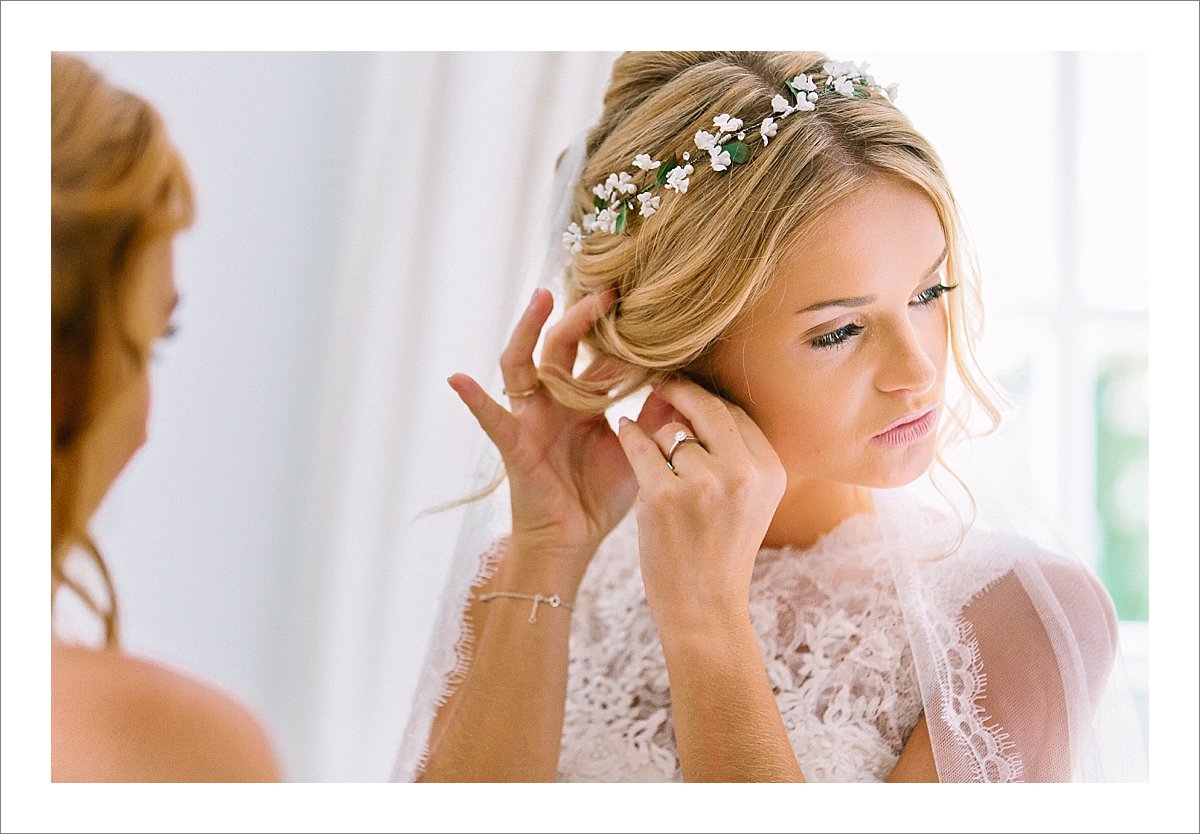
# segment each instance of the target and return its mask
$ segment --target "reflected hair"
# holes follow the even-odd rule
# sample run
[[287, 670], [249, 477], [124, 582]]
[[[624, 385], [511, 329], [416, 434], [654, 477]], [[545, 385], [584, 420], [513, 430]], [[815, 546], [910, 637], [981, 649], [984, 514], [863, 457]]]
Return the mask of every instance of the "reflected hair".
[[[149, 359], [131, 337], [122, 311], [135, 273], [148, 246], [169, 237], [192, 223], [193, 192], [181, 158], [169, 139], [159, 114], [140, 97], [111, 85], [95, 70], [78, 57], [56, 53], [51, 56], [51, 573], [52, 604], [63, 587], [75, 593], [103, 623], [105, 645], [118, 644], [118, 612], [113, 583], [100, 552], [89, 535], [85, 488], [90, 476], [86, 448], [90, 428]], [[80, 550], [100, 575], [104, 598], [66, 570], [67, 557]]]

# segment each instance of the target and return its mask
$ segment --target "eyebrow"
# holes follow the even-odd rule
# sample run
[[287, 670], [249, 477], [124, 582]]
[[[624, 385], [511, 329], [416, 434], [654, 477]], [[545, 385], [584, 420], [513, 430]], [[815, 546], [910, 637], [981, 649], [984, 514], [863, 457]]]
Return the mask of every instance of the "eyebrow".
[[[861, 307], [872, 303], [876, 300], [876, 296], [870, 295], [827, 300], [815, 303], [797, 311], [796, 315], [807, 313], [831, 307]], [[933, 276], [941, 267], [948, 257], [948, 250], [944, 248], [934, 265], [930, 268], [920, 280], [924, 281]]]

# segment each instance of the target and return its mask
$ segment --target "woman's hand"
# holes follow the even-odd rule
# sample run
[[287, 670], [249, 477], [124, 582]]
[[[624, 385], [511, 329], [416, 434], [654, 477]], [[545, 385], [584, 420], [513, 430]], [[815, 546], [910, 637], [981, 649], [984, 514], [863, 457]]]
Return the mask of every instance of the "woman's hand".
[[[641, 423], [622, 421], [619, 440], [635, 473], [639, 488], [637, 505], [641, 567], [648, 601], [665, 640], [671, 630], [718, 627], [747, 619], [750, 582], [755, 559], [785, 489], [786, 475], [777, 455], [758, 427], [743, 410], [686, 379], [676, 378], [661, 384], [643, 411], [662, 411], [664, 401], [691, 425], [673, 419], [649, 433]], [[666, 460], [680, 430], [699, 439], [677, 445], [672, 456], [673, 471]]]
[[[534, 392], [526, 396], [510, 395], [511, 412], [498, 404], [469, 376], [458, 373], [448, 380], [502, 455], [511, 485], [513, 543], [521, 552], [564, 556], [576, 569], [573, 577], [577, 584], [597, 546], [629, 510], [638, 488], [618, 439], [603, 416], [588, 416], [557, 403], [540, 384], [532, 353], [553, 307], [553, 296], [546, 290], [538, 289], [515, 329], [500, 361], [506, 392]], [[547, 332], [541, 356], [542, 368], [551, 367], [568, 376], [572, 375], [580, 341], [614, 301], [615, 291], [584, 298], [566, 311], [561, 321]], [[580, 377], [586, 380], [599, 372], [594, 362]], [[639, 416], [639, 423], [651, 432], [659, 426]]]

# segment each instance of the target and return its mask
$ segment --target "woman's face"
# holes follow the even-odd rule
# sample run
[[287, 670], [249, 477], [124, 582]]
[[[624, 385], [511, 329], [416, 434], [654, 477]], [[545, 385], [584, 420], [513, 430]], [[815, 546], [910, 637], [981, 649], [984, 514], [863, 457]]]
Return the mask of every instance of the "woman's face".
[[791, 477], [875, 487], [901, 486], [926, 471], [935, 454], [936, 424], [942, 405], [948, 342], [948, 314], [944, 294], [946, 240], [933, 203], [915, 187], [890, 178], [882, 178], [839, 204], [788, 256], [770, 291], [750, 309], [743, 325], [716, 348], [711, 368], [727, 396], [745, 409], [773, 445]]
[[[150, 383], [148, 362], [131, 369], [123, 346], [113, 334], [108, 334], [101, 349], [102, 357], [97, 373], [96, 395], [105, 398], [103, 409], [81, 440], [85, 463], [86, 482], [85, 511], [88, 516], [97, 507], [121, 471], [146, 440], [150, 403]], [[121, 311], [126, 331], [141, 355], [151, 357], [155, 342], [169, 334], [178, 296], [173, 275], [172, 241], [168, 238], [150, 244], [143, 253], [140, 266], [131, 277]]]

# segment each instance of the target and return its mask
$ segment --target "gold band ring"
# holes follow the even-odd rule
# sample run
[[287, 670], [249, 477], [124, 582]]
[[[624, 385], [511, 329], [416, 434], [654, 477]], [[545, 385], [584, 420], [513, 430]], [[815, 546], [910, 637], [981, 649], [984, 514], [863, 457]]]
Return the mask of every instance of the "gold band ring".
[[522, 398], [532, 396], [540, 390], [541, 385], [540, 381], [530, 389], [518, 391], [513, 391], [506, 388], [503, 388], [504, 395], [509, 398]]

